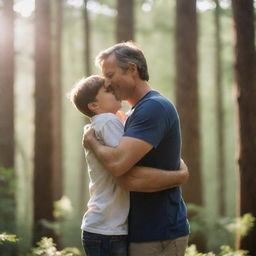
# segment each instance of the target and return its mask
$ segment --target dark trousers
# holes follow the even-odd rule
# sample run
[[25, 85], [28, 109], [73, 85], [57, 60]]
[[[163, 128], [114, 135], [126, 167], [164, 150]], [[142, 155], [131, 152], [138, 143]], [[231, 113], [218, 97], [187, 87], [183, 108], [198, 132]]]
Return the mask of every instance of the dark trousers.
[[127, 236], [125, 235], [105, 235], [92, 233], [84, 231], [82, 231], [82, 240], [83, 246], [87, 256], [127, 256], [128, 254], [128, 245]]

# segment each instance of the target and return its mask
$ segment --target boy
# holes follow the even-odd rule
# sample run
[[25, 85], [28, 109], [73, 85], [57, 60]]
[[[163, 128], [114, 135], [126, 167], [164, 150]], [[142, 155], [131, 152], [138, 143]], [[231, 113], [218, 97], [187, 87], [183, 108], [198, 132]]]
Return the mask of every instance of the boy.
[[[128, 247], [127, 238], [128, 230], [127, 225], [127, 221], [129, 210], [129, 193], [120, 187], [112, 176], [100, 163], [91, 150], [85, 148], [85, 152], [89, 175], [90, 182], [89, 187], [90, 195], [90, 199], [88, 203], [88, 209], [83, 217], [82, 226], [82, 233], [83, 245], [86, 252], [87, 256], [106, 255], [118, 255], [126, 256]], [[97, 138], [102, 144], [113, 147], [117, 147], [124, 132], [123, 125], [116, 115], [115, 115], [121, 107], [121, 101], [117, 99], [113, 92], [105, 88], [103, 78], [95, 75], [82, 80], [71, 90], [70, 99], [77, 109], [91, 119], [91, 127], [95, 130], [95, 134]], [[152, 191], [143, 187], [142, 177], [139, 176], [139, 170], [142, 170], [141, 175], [143, 178], [155, 168], [135, 167], [136, 173], [130, 176], [126, 175], [125, 179], [134, 179], [134, 186], [135, 190]], [[186, 180], [186, 175], [181, 176], [176, 181], [175, 186], [179, 185]], [[185, 172], [182, 169], [179, 173]], [[87, 130], [88, 124], [85, 128]], [[185, 171], [187, 171], [184, 165]]]
[[[88, 256], [98, 255], [101, 250], [105, 251], [105, 255], [127, 255], [127, 220], [129, 209], [129, 192], [122, 189], [118, 186], [112, 177], [103, 167], [90, 150], [85, 149], [85, 153], [90, 181], [89, 187], [90, 197], [88, 204], [88, 209], [83, 218], [81, 229], [83, 230], [82, 236], [84, 248]], [[124, 131], [122, 123], [115, 114], [121, 107], [121, 101], [117, 100], [113, 93], [104, 89], [104, 79], [98, 76], [92, 76], [81, 80], [71, 92], [70, 98], [77, 109], [91, 119], [91, 125], [94, 129], [98, 140], [102, 143], [113, 147], [117, 146]], [[93, 240], [98, 242], [92, 242]]]

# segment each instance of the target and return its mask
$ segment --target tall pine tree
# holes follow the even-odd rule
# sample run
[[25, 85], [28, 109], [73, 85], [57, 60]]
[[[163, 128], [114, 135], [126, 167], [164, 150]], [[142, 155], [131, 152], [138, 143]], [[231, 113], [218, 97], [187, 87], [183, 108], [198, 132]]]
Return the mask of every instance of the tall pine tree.
[[53, 99], [51, 75], [51, 25], [50, 4], [50, 0], [41, 0], [39, 1], [35, 1], [35, 131], [34, 162], [34, 239], [34, 243], [41, 239], [42, 236], [54, 237], [54, 233], [53, 230], [47, 228], [42, 222], [42, 220], [52, 221], [54, 220], [53, 213], [54, 191], [53, 174], [54, 170], [53, 163], [53, 120], [52, 116], [53, 106]]
[[117, 28], [116, 30], [117, 36], [116, 34], [116, 39], [118, 43], [123, 41], [134, 40], [134, 0], [117, 0], [117, 13], [118, 11], [116, 24]]
[[54, 201], [59, 200], [63, 193], [62, 183], [63, 179], [62, 162], [63, 157], [62, 156], [62, 64], [62, 31], [63, 9], [63, 0], [55, 0], [51, 2], [54, 11], [52, 16], [54, 17], [52, 24], [52, 31], [55, 32], [52, 36], [52, 57], [51, 74], [50, 74], [52, 78], [51, 82], [52, 88], [52, 97], [53, 101], [52, 108], [52, 114], [53, 136], [53, 158], [52, 156], [53, 164], [53, 185]]
[[[236, 104], [237, 108], [238, 134], [238, 143], [237, 161], [240, 180], [239, 182], [238, 195], [238, 216], [241, 216], [246, 213], [251, 213], [255, 218], [256, 216], [256, 161], [255, 155], [256, 149], [256, 65], [255, 40], [254, 11], [253, 0], [232, 0], [232, 4], [236, 36], [235, 49], [235, 54], [236, 58], [235, 65], [236, 89]], [[245, 238], [238, 237], [238, 247], [249, 251], [249, 255], [256, 255], [256, 244], [255, 240], [256, 234], [256, 226], [255, 224], [252, 230]]]
[[[0, 194], [0, 232], [16, 233], [15, 210], [15, 193], [13, 184], [13, 180], [15, 176], [14, 171], [14, 155], [15, 151], [14, 140], [14, 15], [13, 8], [14, 0], [1, 0], [0, 17], [0, 172], [1, 170], [0, 185], [1, 189]], [[16, 248], [5, 243], [0, 246], [0, 255], [6, 256], [11, 255], [16, 255]], [[3, 175], [5, 171], [7, 175]], [[2, 168], [7, 169], [9, 170], [3, 170]]]
[[0, 82], [0, 167], [9, 168], [14, 168], [14, 19], [13, 4], [13, 0], [2, 0], [2, 9], [0, 15]]
[[[197, 70], [198, 63], [197, 50], [197, 23], [196, 0], [177, 0], [176, 3], [176, 99], [177, 109], [179, 113], [181, 123], [182, 139], [182, 157], [188, 165], [190, 172], [190, 178], [188, 183], [183, 188], [183, 193], [186, 203], [192, 203], [201, 206], [203, 205], [201, 171], [201, 150], [199, 128], [199, 101]], [[204, 240], [201, 235], [197, 235], [193, 241], [201, 251], [205, 249]]]
[[[196, 204], [201, 206], [203, 204], [201, 178], [200, 164], [201, 154], [199, 131], [199, 116], [198, 93], [197, 64], [197, 31], [196, 8], [196, 0], [177, 0], [176, 3], [176, 88], [177, 108], [180, 116], [182, 133], [182, 156], [189, 167], [190, 173], [190, 177], [189, 184], [185, 185], [183, 192], [186, 202]], [[193, 188], [197, 188], [196, 193]]]
[[220, 5], [219, 0], [214, 0], [216, 6], [214, 14], [215, 34], [215, 89], [216, 115], [217, 149], [217, 158], [218, 156], [217, 163], [218, 191], [219, 205], [218, 211], [221, 216], [225, 216], [225, 210], [226, 206], [225, 201], [225, 172], [224, 149], [224, 135], [223, 100], [222, 77], [222, 64], [221, 55], [222, 51], [221, 32], [221, 9]]

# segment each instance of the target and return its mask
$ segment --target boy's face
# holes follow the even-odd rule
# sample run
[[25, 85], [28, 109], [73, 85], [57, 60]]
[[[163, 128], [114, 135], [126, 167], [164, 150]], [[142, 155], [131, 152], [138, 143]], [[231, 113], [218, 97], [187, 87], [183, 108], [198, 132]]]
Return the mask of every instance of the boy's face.
[[100, 88], [96, 97], [97, 110], [96, 111], [97, 114], [104, 113], [111, 113], [116, 114], [116, 113], [121, 107], [121, 101], [116, 98], [112, 91], [109, 90], [103, 86], [103, 87]]

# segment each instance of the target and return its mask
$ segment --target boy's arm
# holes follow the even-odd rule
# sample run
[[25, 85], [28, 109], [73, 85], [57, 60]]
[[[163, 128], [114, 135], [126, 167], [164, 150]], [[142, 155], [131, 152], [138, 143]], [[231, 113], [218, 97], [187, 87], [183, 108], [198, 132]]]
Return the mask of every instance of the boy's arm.
[[181, 160], [180, 170], [174, 171], [170, 171], [153, 168], [148, 167], [136, 166], [132, 168], [125, 174], [117, 178], [117, 182], [120, 186], [126, 190], [132, 191], [143, 192], [155, 192], [179, 186], [184, 183], [188, 180], [189, 174], [188, 169], [185, 163]]

